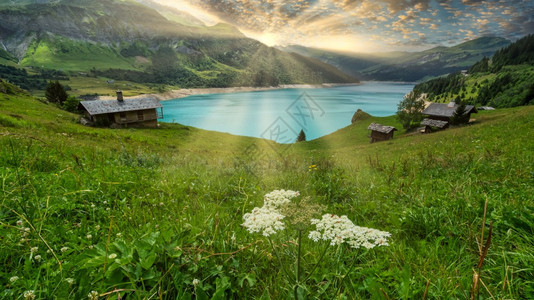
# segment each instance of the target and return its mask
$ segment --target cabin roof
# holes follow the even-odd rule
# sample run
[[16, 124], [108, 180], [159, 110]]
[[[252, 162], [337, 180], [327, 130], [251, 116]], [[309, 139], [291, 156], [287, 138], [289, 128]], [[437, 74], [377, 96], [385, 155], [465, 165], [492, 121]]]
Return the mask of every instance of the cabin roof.
[[368, 128], [370, 130], [388, 134], [389, 133], [393, 131], [397, 131], [397, 129], [395, 127], [391, 126], [387, 126], [376, 123], [371, 123]]
[[[431, 103], [423, 112], [423, 114], [432, 116], [451, 117], [452, 117], [458, 106], [459, 105], [452, 102], [448, 104], [438, 103]], [[472, 105], [466, 105], [464, 115], [467, 114], [472, 113], [476, 113], [478, 112], [474, 106]]]
[[421, 125], [435, 127], [439, 128], [443, 128], [447, 126], [449, 122], [445, 121], [437, 120], [426, 118], [421, 122]]
[[113, 100], [103, 100], [81, 101], [80, 104], [82, 107], [86, 109], [89, 114], [94, 115], [113, 113], [122, 112], [142, 110], [161, 108], [162, 106], [159, 101], [153, 98], [136, 98], [132, 99], [128, 99], [123, 101]]

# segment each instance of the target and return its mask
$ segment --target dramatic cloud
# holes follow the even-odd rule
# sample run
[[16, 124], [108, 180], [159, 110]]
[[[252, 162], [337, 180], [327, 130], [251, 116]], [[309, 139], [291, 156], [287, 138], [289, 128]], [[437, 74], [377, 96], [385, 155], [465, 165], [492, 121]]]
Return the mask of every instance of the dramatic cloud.
[[295, 0], [153, 0], [158, 2], [188, 11], [202, 20], [211, 24], [222, 21], [234, 25], [247, 35], [260, 40], [270, 45], [301, 44], [308, 46], [358, 51], [419, 50], [442, 44], [450, 45], [485, 35], [503, 36], [512, 40], [534, 31], [534, 1], [526, 0]]

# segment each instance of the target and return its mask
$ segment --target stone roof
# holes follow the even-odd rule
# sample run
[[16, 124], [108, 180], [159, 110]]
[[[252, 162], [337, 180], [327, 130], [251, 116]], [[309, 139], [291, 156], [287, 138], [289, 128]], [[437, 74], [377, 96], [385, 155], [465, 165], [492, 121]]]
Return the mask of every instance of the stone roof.
[[371, 123], [368, 128], [370, 130], [388, 134], [389, 133], [392, 131], [397, 131], [397, 129], [395, 127], [391, 126], [387, 126], [376, 123]]
[[132, 99], [128, 99], [123, 101], [113, 100], [103, 100], [81, 101], [80, 105], [87, 110], [89, 114], [94, 115], [122, 112], [143, 110], [161, 108], [162, 106], [159, 101], [153, 98], [136, 98]]
[[[452, 102], [448, 104], [438, 103], [431, 103], [423, 112], [423, 114], [432, 116], [451, 117], [452, 117], [458, 106], [458, 105], [453, 102]], [[472, 105], [466, 105], [466, 108], [464, 114], [473, 113], [477, 113], [477, 112], [476, 108]]]
[[447, 121], [443, 121], [431, 119], [425, 118], [421, 123], [421, 125], [435, 127], [439, 128], [443, 128], [447, 126], [448, 124], [448, 122]]

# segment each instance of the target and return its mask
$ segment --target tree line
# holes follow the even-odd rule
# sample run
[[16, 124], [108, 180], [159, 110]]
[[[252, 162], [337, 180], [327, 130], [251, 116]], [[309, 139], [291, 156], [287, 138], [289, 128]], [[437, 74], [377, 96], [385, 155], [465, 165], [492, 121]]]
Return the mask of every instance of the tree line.
[[[498, 107], [509, 107], [530, 104], [534, 103], [534, 67], [534, 35], [529, 35], [496, 52], [492, 58], [485, 57], [471, 67], [468, 72], [468, 77], [458, 72], [415, 85], [414, 90], [427, 94], [430, 100], [438, 100], [447, 95], [472, 104], [487, 105]], [[472, 96], [467, 97], [468, 90]], [[443, 99], [447, 101], [453, 99]]]

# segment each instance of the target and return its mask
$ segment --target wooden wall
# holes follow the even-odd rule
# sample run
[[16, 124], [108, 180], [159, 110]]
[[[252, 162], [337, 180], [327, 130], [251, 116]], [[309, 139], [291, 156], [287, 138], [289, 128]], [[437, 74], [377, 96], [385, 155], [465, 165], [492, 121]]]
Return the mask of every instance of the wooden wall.
[[372, 131], [371, 134], [371, 143], [375, 142], [388, 140], [393, 138], [393, 135], [394, 131], [392, 131], [388, 134], [376, 131]]

